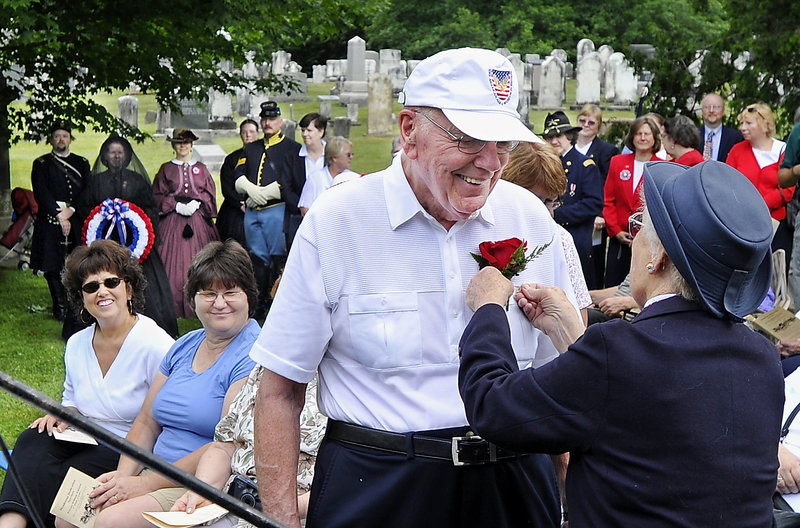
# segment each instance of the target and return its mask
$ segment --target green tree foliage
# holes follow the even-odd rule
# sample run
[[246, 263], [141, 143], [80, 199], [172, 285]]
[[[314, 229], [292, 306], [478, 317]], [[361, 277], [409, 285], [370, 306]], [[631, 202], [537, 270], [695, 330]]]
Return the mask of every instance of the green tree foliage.
[[[245, 52], [255, 51], [255, 61], [270, 61], [271, 52], [292, 43], [299, 44], [328, 37], [341, 29], [342, 12], [352, 12], [356, 0], [294, 0], [290, 2], [266, 2], [259, 0], [218, 0], [213, 2], [142, 0], [121, 3], [96, 0], [69, 2], [54, 0], [0, 0], [0, 9], [4, 19], [0, 34], [0, 105], [7, 110], [0, 115], [0, 189], [8, 187], [8, 145], [20, 139], [40, 139], [55, 119], [70, 120], [78, 131], [89, 127], [103, 131], [119, 130], [131, 137], [142, 139], [141, 131], [132, 130], [91, 99], [95, 93], [126, 89], [133, 82], [146, 92], [155, 94], [160, 105], [176, 109], [181, 99], [202, 99], [210, 88], [224, 91], [244, 84], [246, 80], [219, 70], [219, 60], [231, 60], [238, 65], [245, 61]], [[279, 79], [271, 78], [262, 82], [260, 89], [281, 89]], [[22, 98], [26, 99], [25, 105], [12, 104]]]

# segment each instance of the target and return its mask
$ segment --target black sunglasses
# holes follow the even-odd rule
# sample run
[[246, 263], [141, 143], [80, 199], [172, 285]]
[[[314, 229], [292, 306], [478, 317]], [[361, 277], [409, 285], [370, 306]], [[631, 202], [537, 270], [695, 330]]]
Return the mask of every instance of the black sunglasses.
[[[81, 288], [84, 293], [89, 294], [95, 293], [99, 290], [101, 282], [98, 281], [92, 281], [84, 284]], [[108, 289], [113, 289], [117, 287], [124, 280], [121, 278], [111, 276], [113, 277], [108, 277], [102, 281], [102, 284]]]

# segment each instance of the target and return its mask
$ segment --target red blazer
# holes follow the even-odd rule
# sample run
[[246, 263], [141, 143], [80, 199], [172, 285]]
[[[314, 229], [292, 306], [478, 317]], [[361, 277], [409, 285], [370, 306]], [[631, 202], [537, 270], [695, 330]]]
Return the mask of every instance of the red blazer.
[[[617, 155], [611, 158], [609, 170], [604, 187], [604, 204], [603, 215], [606, 225], [606, 229], [609, 236], [613, 237], [621, 231], [628, 231], [628, 217], [641, 208], [640, 191], [641, 179], [637, 188], [633, 190], [633, 177], [635, 153]], [[650, 161], [664, 161], [653, 154]]]
[[703, 155], [698, 151], [693, 149], [683, 155], [674, 161], [679, 164], [687, 166], [693, 166], [698, 164], [704, 161]]
[[795, 186], [782, 189], [778, 186], [777, 174], [779, 165], [783, 158], [783, 152], [776, 163], [760, 168], [753, 152], [751, 144], [747, 141], [742, 141], [732, 147], [725, 162], [735, 168], [752, 182], [764, 199], [773, 218], [779, 221], [786, 218], [786, 204], [791, 200], [795, 190]]

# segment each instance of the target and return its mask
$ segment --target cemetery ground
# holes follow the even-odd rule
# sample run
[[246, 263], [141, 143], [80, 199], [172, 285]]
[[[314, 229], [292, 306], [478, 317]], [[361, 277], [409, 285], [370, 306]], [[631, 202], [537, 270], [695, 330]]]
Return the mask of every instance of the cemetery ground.
[[[12, 258], [11, 266], [0, 266], [0, 370], [59, 401], [63, 387], [64, 371], [63, 357], [64, 343], [60, 336], [61, 324], [52, 318], [49, 295], [45, 280], [29, 271], [18, 271]], [[359, 126], [351, 126], [351, 140], [354, 144], [353, 170], [360, 173], [374, 172], [389, 165], [392, 136], [368, 136], [366, 132], [367, 112], [363, 106], [359, 111]], [[42, 413], [37, 409], [0, 390], [0, 432], [10, 448], [19, 433]], [[45, 143], [21, 142], [10, 149], [12, 186], [30, 188], [30, 173], [32, 160], [50, 150]], [[170, 160], [174, 155], [168, 142], [162, 136], [141, 144], [134, 144], [134, 149], [152, 178], [161, 164]], [[281, 107], [284, 118], [297, 121], [308, 112], [318, 111], [317, 95], [328, 94], [332, 84], [309, 84], [309, 102], [283, 103]], [[92, 165], [107, 134], [75, 131], [71, 151], [86, 157]], [[154, 97], [139, 95], [139, 122], [144, 131], [155, 135], [155, 123], [146, 124], [143, 119], [147, 111], [157, 109]], [[541, 132], [547, 111], [531, 107], [530, 118], [536, 131]], [[215, 140], [228, 153], [241, 145], [238, 135]], [[604, 120], [631, 118], [634, 112], [626, 111], [604, 111]], [[194, 319], [179, 319], [180, 334], [199, 327], [199, 322]], [[117, 94], [97, 96], [115, 113]], [[575, 85], [573, 80], [567, 82], [567, 101], [574, 100]], [[333, 117], [346, 116], [346, 107], [333, 106]], [[577, 110], [566, 108], [572, 123], [576, 123]], [[222, 201], [217, 174], [213, 174], [218, 189], [218, 206]], [[394, 103], [395, 114], [401, 110], [400, 104]], [[0, 248], [0, 256], [5, 255], [6, 248]], [[0, 469], [0, 484], [5, 475]]]

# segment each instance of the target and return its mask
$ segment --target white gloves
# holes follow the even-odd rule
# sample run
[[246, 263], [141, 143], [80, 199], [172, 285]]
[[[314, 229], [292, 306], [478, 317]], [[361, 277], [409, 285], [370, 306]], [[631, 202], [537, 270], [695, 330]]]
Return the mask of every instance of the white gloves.
[[243, 193], [248, 195], [248, 207], [264, 206], [270, 200], [280, 198], [280, 187], [276, 181], [262, 188], [248, 180], [246, 176], [240, 176], [235, 183], [235, 188], [238, 192]]
[[176, 203], [175, 210], [180, 215], [188, 217], [195, 213], [199, 208], [201, 204], [198, 200], [192, 200], [187, 203]]

